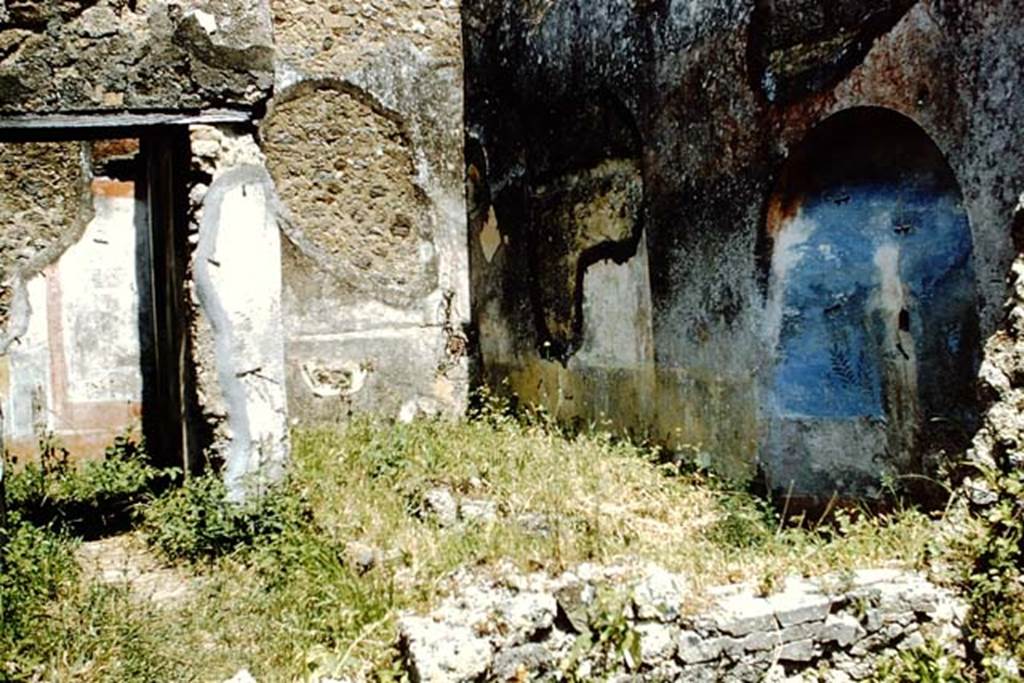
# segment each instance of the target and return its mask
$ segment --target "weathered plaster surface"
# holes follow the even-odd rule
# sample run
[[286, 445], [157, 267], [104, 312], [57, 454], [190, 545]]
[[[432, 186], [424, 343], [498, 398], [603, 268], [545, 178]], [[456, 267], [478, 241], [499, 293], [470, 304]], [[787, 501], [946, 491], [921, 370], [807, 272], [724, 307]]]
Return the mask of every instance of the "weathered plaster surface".
[[939, 452], [962, 452], [976, 424], [975, 382], [980, 347], [971, 229], [957, 182], [943, 157], [913, 122], [886, 110], [861, 107], [830, 118], [790, 158], [769, 203], [766, 238], [772, 246], [766, 313], [766, 335], [774, 354], [772, 371], [764, 374], [764, 466], [770, 481], [805, 490], [818, 481], [832, 481], [835, 488], [871, 497], [880, 496], [878, 472], [918, 471]]
[[573, 171], [531, 188], [532, 222], [540, 230], [530, 238], [536, 261], [535, 301], [540, 311], [548, 356], [564, 358], [581, 344], [583, 286], [587, 267], [596, 261], [613, 260], [620, 262], [635, 255], [642, 225], [643, 182], [637, 161], [614, 159], [586, 169]]
[[842, 0], [826, 3], [809, 0], [757, 0], [754, 4], [750, 53], [753, 75], [765, 97], [772, 101], [792, 101], [827, 88], [839, 81], [864, 58], [876, 39], [890, 29], [916, 0], [886, 0], [866, 3], [855, 0]]
[[463, 187], [461, 29], [457, 4], [448, 0], [415, 0], [397, 3], [313, 3], [285, 0], [273, 2], [277, 55], [277, 91], [259, 131], [282, 206], [283, 304], [290, 412], [300, 422], [334, 422], [355, 411], [375, 411], [396, 416], [459, 412], [465, 407], [469, 373], [465, 332], [469, 311]]
[[[70, 211], [60, 217], [57, 210], [50, 212], [52, 233], [31, 233], [39, 240], [50, 237], [50, 244], [40, 244], [35, 259], [48, 254], [53, 260], [34, 272], [18, 272], [16, 310], [6, 329], [10, 340], [0, 361], [0, 393], [4, 423], [5, 448], [18, 457], [31, 458], [37, 455], [39, 440], [50, 435], [77, 457], [98, 457], [118, 434], [139, 429], [143, 391], [143, 335], [140, 331], [140, 286], [145, 260], [145, 205], [137, 199], [134, 181], [97, 177], [91, 180], [88, 204], [92, 215], [83, 231], [75, 226], [80, 216]], [[25, 220], [40, 215], [32, 210], [7, 216], [7, 221]], [[83, 172], [77, 145], [72, 146], [76, 154], [70, 174]], [[32, 245], [25, 246], [32, 264]], [[34, 173], [36, 169], [26, 168], [24, 174]], [[17, 194], [8, 193], [9, 202]]]
[[0, 113], [46, 113], [93, 110], [197, 109], [224, 106], [247, 106], [264, 99], [272, 83], [273, 53], [268, 0], [188, 0], [184, 2], [109, 0], [24, 0], [5, 3], [5, 16], [0, 18]]
[[281, 477], [290, 450], [285, 369], [285, 341], [281, 305], [281, 239], [277, 220], [278, 206], [271, 178], [260, 164], [261, 156], [251, 136], [209, 128], [197, 128], [193, 133], [194, 146], [206, 159], [212, 180], [203, 197], [192, 270], [200, 317], [195, 326], [195, 359], [202, 406], [214, 427], [212, 448], [224, 461], [224, 475], [231, 496], [237, 500]]
[[[537, 378], [573, 371], [574, 352], [587, 346], [586, 332], [565, 344], [565, 330], [593, 328], [572, 319], [571, 306], [552, 307], [546, 301], [574, 299], [565, 276], [567, 260], [549, 256], [571, 241], [579, 222], [550, 220], [600, 198], [599, 189], [565, 199], [560, 208], [542, 204], [536, 188], [560, 177], [586, 178], [589, 170], [614, 159], [637, 159], [643, 190], [639, 211], [647, 247], [654, 368], [635, 366], [612, 385], [614, 394], [652, 394], [642, 409], [610, 415], [621, 427], [649, 432], [662, 441], [703, 452], [723, 472], [750, 477], [763, 458], [763, 381], [775, 369], [767, 284], [773, 245], [765, 230], [768, 198], [787, 157], [829, 115], [860, 106], [877, 106], [902, 114], [917, 123], [945, 156], [962, 191], [973, 240], [973, 265], [981, 335], [994, 330], [1004, 292], [1003, 276], [1014, 254], [1008, 232], [1024, 166], [1024, 151], [1012, 140], [1024, 127], [1024, 102], [1012, 94], [1024, 76], [1018, 54], [1024, 41], [1020, 3], [920, 2], [842, 3], [721, 1], [696, 3], [669, 0], [639, 3], [568, 0], [529, 4], [498, 0], [471, 0], [465, 3], [470, 252], [473, 263], [474, 309], [486, 378], [496, 384], [508, 374], [511, 388], [526, 400], [561, 406], [567, 420], [587, 414]], [[829, 497], [833, 483], [814, 477], [805, 493]], [[824, 451], [838, 454], [842, 439], [824, 440]], [[612, 287], [585, 297], [619, 298]]]

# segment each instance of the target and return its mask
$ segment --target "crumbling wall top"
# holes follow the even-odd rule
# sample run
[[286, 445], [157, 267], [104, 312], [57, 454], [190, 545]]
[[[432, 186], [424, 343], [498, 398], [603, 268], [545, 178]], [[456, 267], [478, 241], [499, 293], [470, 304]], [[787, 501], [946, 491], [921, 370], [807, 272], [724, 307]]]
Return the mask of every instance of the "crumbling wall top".
[[269, 0], [0, 0], [0, 115], [108, 111], [199, 110], [216, 107], [247, 108], [265, 98], [273, 82], [273, 47]]

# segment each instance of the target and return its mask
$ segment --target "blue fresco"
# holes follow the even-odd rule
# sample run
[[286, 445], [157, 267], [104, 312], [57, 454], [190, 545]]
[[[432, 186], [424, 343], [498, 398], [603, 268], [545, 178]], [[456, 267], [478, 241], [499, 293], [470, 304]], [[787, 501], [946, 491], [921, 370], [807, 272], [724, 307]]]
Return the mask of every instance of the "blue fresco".
[[[929, 413], [949, 412], [957, 407], [944, 405], [942, 383], [970, 376], [972, 349], [964, 349], [964, 337], [972, 334], [976, 321], [971, 233], [967, 217], [955, 191], [942, 191], [927, 183], [838, 185], [803, 200], [802, 218], [810, 227], [806, 241], [789, 249], [785, 281], [781, 283], [782, 316], [773, 386], [774, 412], [781, 417], [842, 418], [885, 418], [884, 357], [886, 326], [899, 325], [912, 339], [919, 384], [915, 389]], [[898, 274], [907, 303], [898, 320], [884, 320], [879, 301], [883, 279], [875, 259], [880, 249], [898, 250]]]

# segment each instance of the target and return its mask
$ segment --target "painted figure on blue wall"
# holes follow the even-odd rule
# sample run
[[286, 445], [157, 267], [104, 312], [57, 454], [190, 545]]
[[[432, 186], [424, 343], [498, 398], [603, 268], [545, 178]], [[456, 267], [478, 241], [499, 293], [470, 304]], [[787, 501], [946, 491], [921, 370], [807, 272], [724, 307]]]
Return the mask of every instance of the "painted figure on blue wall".
[[767, 333], [775, 349], [774, 367], [763, 382], [766, 395], [762, 463], [774, 491], [799, 497], [809, 492], [833, 491], [842, 496], [878, 498], [887, 477], [927, 472], [927, 459], [944, 451], [952, 455], [975, 421], [974, 378], [977, 369], [979, 338], [970, 226], [958, 185], [941, 152], [915, 123], [900, 115], [882, 109], [857, 109], [837, 114], [820, 125], [788, 160], [768, 209], [767, 234], [771, 260], [766, 318]]

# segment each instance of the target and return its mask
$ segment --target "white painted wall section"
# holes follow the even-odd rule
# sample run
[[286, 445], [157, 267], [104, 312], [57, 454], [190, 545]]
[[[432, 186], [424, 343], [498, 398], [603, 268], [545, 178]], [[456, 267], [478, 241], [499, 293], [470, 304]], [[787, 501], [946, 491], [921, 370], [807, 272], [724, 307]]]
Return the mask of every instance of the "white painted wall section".
[[234, 501], [255, 493], [282, 477], [290, 448], [288, 431], [284, 355], [284, 337], [281, 313], [281, 247], [270, 178], [262, 167], [246, 164], [219, 174], [206, 195], [195, 264], [197, 292], [202, 310], [213, 331], [216, 372], [228, 414], [229, 443], [226, 454], [225, 482]]

